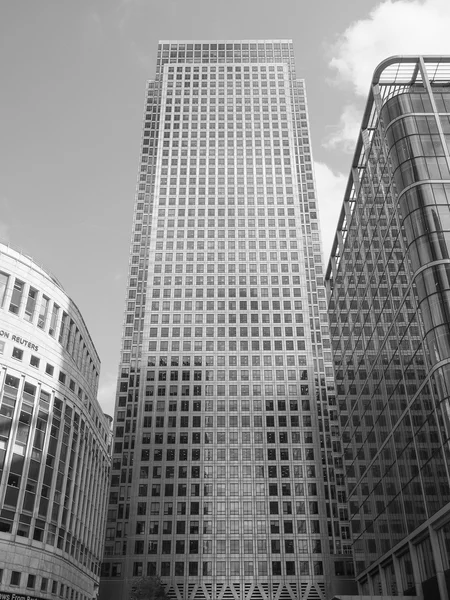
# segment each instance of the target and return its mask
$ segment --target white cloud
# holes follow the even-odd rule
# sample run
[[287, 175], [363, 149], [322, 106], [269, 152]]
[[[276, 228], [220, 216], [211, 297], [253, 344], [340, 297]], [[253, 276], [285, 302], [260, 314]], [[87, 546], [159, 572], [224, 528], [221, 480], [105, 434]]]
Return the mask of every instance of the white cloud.
[[450, 8], [450, 0], [386, 0], [373, 8], [368, 17], [354, 22], [337, 38], [332, 48], [333, 57], [328, 65], [334, 70], [336, 83], [346, 87], [350, 84], [355, 99], [344, 108], [339, 122], [324, 144], [326, 148], [333, 149], [338, 148], [348, 153], [353, 153], [357, 134], [362, 118], [362, 109], [358, 109], [358, 104], [367, 97], [374, 70], [385, 59], [394, 55], [440, 54], [449, 54]]
[[9, 227], [6, 223], [2, 222], [0, 222], [0, 242], [4, 243], [8, 243], [9, 241]]
[[[10, 227], [8, 223], [4, 220], [0, 220], [0, 242], [8, 244], [10, 240]], [[10, 202], [8, 198], [4, 196], [0, 196], [0, 213], [3, 217], [9, 212], [10, 206]]]
[[115, 400], [117, 381], [117, 374], [109, 373], [102, 373], [101, 371], [98, 393], [98, 400], [104, 412], [112, 416], [114, 413]]
[[353, 23], [339, 36], [333, 48], [334, 56], [330, 63], [331, 67], [337, 71], [337, 80], [344, 83], [352, 83], [355, 94], [366, 97], [374, 70], [381, 61], [392, 55], [445, 54], [449, 53], [450, 9], [450, 0], [386, 0], [374, 8], [366, 19], [359, 20]]
[[130, 43], [131, 52], [134, 57], [137, 64], [147, 72], [152, 72], [152, 69], [155, 59], [153, 55], [143, 52], [140, 49], [133, 39]]
[[136, 9], [141, 7], [142, 3], [142, 0], [119, 0], [115, 10], [117, 21], [118, 28], [122, 35], [124, 35], [124, 31]]
[[334, 171], [324, 163], [316, 162], [314, 166], [316, 184], [320, 215], [321, 232], [325, 265], [327, 264], [334, 239], [336, 231], [337, 223], [343, 202], [344, 194], [347, 182], [347, 178], [344, 174]]
[[339, 123], [328, 137], [324, 144], [325, 147], [329, 149], [341, 149], [346, 153], [353, 154], [355, 147], [361, 124], [363, 112], [356, 104], [350, 104], [345, 106], [341, 115]]

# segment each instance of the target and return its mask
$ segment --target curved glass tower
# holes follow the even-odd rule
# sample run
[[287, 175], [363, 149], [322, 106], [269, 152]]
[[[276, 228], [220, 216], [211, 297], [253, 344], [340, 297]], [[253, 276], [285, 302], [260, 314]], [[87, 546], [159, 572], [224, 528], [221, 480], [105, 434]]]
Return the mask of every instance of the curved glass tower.
[[394, 57], [384, 61], [375, 71], [327, 276], [330, 295], [330, 313], [343, 432], [343, 437], [357, 575], [362, 594], [416, 594], [430, 600], [447, 598], [450, 591], [450, 490], [449, 462], [450, 418], [449, 402], [450, 386], [450, 153], [450, 57], [431, 56], [423, 57]]
[[212, 599], [325, 598], [336, 581], [352, 578], [352, 563], [341, 556], [349, 551], [347, 516], [322, 267], [322, 259], [304, 83], [296, 79], [291, 41], [242, 41], [236, 42], [160, 42], [156, 78], [148, 84], [139, 181], [135, 207], [124, 330], [115, 419], [115, 439], [102, 598], [125, 598], [134, 577], [160, 575], [172, 599]]

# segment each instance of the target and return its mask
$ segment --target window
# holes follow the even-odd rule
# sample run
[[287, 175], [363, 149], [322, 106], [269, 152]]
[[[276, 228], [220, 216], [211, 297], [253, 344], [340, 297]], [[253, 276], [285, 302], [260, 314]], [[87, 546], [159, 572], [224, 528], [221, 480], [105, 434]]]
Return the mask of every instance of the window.
[[16, 279], [14, 285], [12, 293], [11, 300], [9, 308], [9, 312], [14, 314], [18, 314], [21, 302], [24, 287], [24, 283]]
[[57, 321], [59, 313], [59, 309], [60, 310], [58, 305], [54, 304], [52, 309], [51, 320], [50, 319], [49, 333], [51, 336], [55, 336]]
[[313, 570], [315, 575], [323, 575], [323, 565], [322, 561], [313, 561]]
[[64, 343], [67, 330], [66, 325], [67, 327], [67, 323], [68, 317], [67, 313], [63, 312], [58, 340], [59, 342], [60, 343]]
[[286, 575], [295, 575], [295, 562], [293, 561], [286, 561]]
[[32, 574], [29, 574], [28, 577], [27, 584], [27, 588], [32, 589], [36, 588], [35, 587], [36, 580], [36, 576]]
[[23, 356], [23, 350], [16, 347], [14, 347], [13, 350], [12, 354], [13, 358], [17, 359], [18, 360], [22, 360]]
[[2, 272], [0, 272], [0, 308], [1, 306], [2, 308], [5, 295], [5, 294], [9, 279], [9, 276]]
[[272, 571], [273, 575], [281, 575], [281, 562], [277, 561], [273, 561], [272, 564]]
[[26, 304], [24, 317], [27, 321], [31, 322], [33, 318], [35, 310], [38, 291], [30, 286], [29, 290]]
[[309, 574], [309, 563], [306, 561], [301, 561], [297, 564], [299, 564], [299, 574], [304, 576], [308, 576]]
[[11, 572], [10, 585], [14, 586], [18, 586], [20, 585], [21, 573], [17, 571], [13, 571]]
[[42, 329], [44, 329], [46, 323], [48, 310], [50, 301], [48, 297], [44, 296], [43, 296], [41, 304], [40, 312], [39, 313], [37, 326]]

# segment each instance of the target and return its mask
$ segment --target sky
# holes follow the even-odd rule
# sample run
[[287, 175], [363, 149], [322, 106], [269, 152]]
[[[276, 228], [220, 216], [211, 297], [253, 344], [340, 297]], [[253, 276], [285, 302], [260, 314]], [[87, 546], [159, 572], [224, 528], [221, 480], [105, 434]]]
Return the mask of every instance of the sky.
[[155, 76], [157, 40], [292, 39], [294, 43], [297, 76], [306, 80], [312, 142], [325, 259], [327, 263], [372, 74], [379, 61], [394, 54], [450, 54], [450, 2], [446, 0], [340, 0], [156, 0], [16, 0], [0, 2], [0, 240], [28, 255], [56, 277], [80, 309], [102, 361], [98, 399], [106, 413], [113, 414], [122, 327], [133, 209], [138, 169], [146, 81]]

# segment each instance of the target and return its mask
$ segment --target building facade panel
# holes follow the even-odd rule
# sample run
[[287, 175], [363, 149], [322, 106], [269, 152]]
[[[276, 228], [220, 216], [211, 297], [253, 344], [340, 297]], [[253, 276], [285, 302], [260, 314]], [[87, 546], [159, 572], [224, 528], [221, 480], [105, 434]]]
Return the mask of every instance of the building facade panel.
[[57, 281], [27, 257], [4, 245], [0, 245], [0, 582], [1, 592], [44, 598], [58, 597], [85, 600], [96, 597], [106, 518], [106, 504], [110, 465], [110, 423], [101, 410], [96, 398], [100, 361], [80, 313]]

